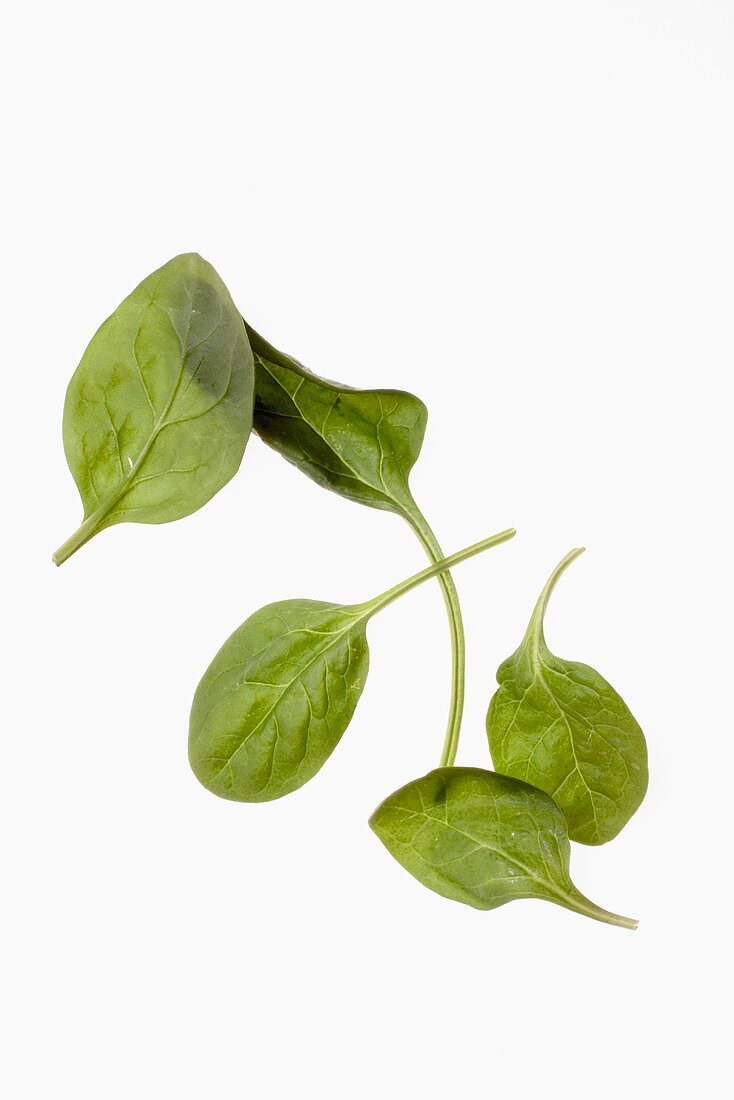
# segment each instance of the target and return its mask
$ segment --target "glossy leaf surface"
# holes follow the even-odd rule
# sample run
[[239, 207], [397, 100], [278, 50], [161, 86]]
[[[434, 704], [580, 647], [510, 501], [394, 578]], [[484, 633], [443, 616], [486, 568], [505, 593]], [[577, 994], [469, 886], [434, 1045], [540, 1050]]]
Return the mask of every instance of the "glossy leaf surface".
[[404, 514], [415, 510], [408, 486], [409, 474], [421, 450], [427, 419], [426, 407], [416, 396], [397, 390], [356, 390], [321, 378], [269, 344], [248, 326], [248, 332], [254, 353], [256, 373], [254, 427], [262, 439], [319, 484], [359, 503]]
[[597, 920], [630, 928], [636, 927], [636, 922], [599, 908], [576, 889], [569, 876], [570, 847], [564, 817], [552, 800], [542, 792], [520, 781], [477, 768], [440, 768], [391, 794], [373, 813], [369, 825], [399, 863], [424, 885], [445, 897], [487, 911], [514, 900], [526, 898], [544, 899]]
[[82, 498], [85, 520], [79, 532], [54, 556], [58, 564], [100, 530], [120, 522], [162, 523], [189, 515], [204, 504], [237, 472], [251, 428], [254, 378], [252, 354], [243, 324], [226, 288], [214, 269], [197, 254], [179, 255], [143, 281], [102, 325], [91, 341], [69, 385], [64, 410], [63, 432], [66, 457]]
[[590, 844], [601, 844], [613, 838], [636, 811], [644, 797], [648, 780], [646, 743], [641, 729], [621, 697], [601, 675], [587, 665], [562, 659], [551, 653], [544, 640], [543, 619], [550, 594], [562, 572], [581, 550], [571, 552], [557, 568], [542, 593], [520, 647], [497, 671], [499, 687], [492, 699], [487, 716], [487, 729], [493, 762], [497, 771], [525, 780], [549, 794], [565, 814], [571, 839]]

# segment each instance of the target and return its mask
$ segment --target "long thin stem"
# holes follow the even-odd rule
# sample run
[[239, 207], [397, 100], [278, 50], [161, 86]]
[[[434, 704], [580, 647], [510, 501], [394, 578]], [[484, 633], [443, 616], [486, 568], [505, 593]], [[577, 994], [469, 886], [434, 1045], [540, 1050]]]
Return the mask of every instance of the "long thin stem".
[[[451, 643], [452, 679], [448, 721], [439, 767], [449, 767], [454, 764], [458, 748], [463, 712], [465, 688], [465, 641], [462, 615], [458, 593], [451, 574], [445, 571], [438, 576], [447, 613]], [[406, 513], [406, 519], [424, 547], [430, 560], [435, 563], [443, 558], [444, 554], [432, 530], [417, 506], [411, 513]]]
[[458, 564], [492, 547], [507, 541], [515, 536], [516, 532], [515, 528], [510, 528], [471, 545], [449, 556], [404, 580], [363, 605], [361, 605], [365, 618], [370, 618], [405, 594], [426, 581], [443, 573]]

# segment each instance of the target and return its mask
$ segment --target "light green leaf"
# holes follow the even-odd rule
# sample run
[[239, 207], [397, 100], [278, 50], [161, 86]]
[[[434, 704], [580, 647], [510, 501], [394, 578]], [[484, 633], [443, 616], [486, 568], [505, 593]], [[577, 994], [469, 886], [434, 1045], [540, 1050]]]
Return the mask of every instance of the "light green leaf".
[[443, 896], [486, 911], [514, 900], [528, 898], [544, 899], [602, 922], [633, 929], [638, 922], [606, 911], [584, 897], [572, 883], [569, 873], [570, 846], [564, 817], [551, 798], [523, 782], [478, 768], [439, 768], [390, 795], [373, 813], [369, 824], [397, 861], [424, 885]]
[[262, 439], [319, 484], [357, 502], [403, 515], [414, 507], [407, 480], [421, 449], [428, 415], [424, 404], [412, 394], [394, 389], [357, 390], [318, 377], [289, 356], [277, 350], [248, 326], [248, 331], [255, 358], [255, 398], [254, 427]]
[[227, 289], [211, 265], [194, 253], [174, 258], [143, 281], [95, 333], [68, 387], [64, 411], [63, 432], [66, 456], [84, 505], [84, 524], [53, 557], [58, 565], [100, 530], [121, 522], [162, 523], [189, 515], [208, 501], [238, 470], [251, 427], [254, 383], [252, 354], [244, 327]]
[[574, 550], [559, 564], [541, 594], [521, 646], [497, 671], [499, 686], [488, 708], [487, 729], [493, 762], [499, 772], [525, 780], [549, 794], [561, 808], [567, 820], [570, 839], [589, 844], [601, 844], [615, 837], [641, 804], [648, 784], [647, 753], [644, 734], [624, 702], [607, 681], [588, 665], [561, 659], [552, 654], [544, 641], [543, 620], [549, 597], [560, 575], [582, 550]]
[[308, 600], [291, 600], [265, 606], [247, 619], [222, 647], [205, 674], [194, 696], [190, 722], [189, 757], [192, 769], [204, 786], [223, 798], [251, 802], [274, 799], [297, 789], [317, 772], [336, 747], [353, 714], [365, 683], [369, 664], [365, 617], [361, 609]]
[[206, 671], [195, 694], [190, 718], [189, 759], [193, 771], [204, 786], [222, 798], [250, 802], [272, 800], [297, 789], [316, 773], [336, 747], [353, 714], [365, 684], [368, 668], [367, 624], [370, 618], [415, 586], [475, 554], [513, 537], [512, 530], [495, 535], [431, 566], [367, 603], [348, 606], [309, 600], [290, 600], [269, 605], [252, 614], [229, 638]]

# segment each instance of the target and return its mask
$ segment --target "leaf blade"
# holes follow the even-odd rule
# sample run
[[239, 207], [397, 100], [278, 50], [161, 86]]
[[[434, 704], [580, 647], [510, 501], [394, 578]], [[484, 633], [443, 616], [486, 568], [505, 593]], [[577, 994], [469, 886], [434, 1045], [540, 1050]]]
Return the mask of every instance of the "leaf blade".
[[252, 354], [238, 313], [224, 284], [211, 266], [195, 253], [176, 257], [145, 279], [100, 327], [87, 348], [67, 390], [63, 422], [64, 446], [68, 464], [80, 492], [84, 509], [83, 535], [57, 553], [57, 564], [98, 531], [122, 521], [160, 523], [186, 516], [206, 503], [238, 470], [251, 427], [254, 377]]
[[562, 571], [578, 552], [572, 552], [555, 570], [540, 597], [520, 648], [497, 669], [498, 688], [490, 702], [486, 723], [490, 750], [495, 768], [502, 773], [530, 783], [551, 795], [566, 816], [570, 839], [589, 844], [604, 844], [618, 834], [642, 803], [648, 784], [647, 753], [644, 735], [634, 716], [613, 687], [592, 667], [552, 655], [543, 636], [543, 618], [548, 597]]
[[320, 485], [358, 503], [404, 515], [414, 507], [407, 481], [421, 450], [427, 419], [426, 406], [415, 396], [404, 391], [385, 389], [357, 390], [314, 375], [294, 359], [277, 350], [247, 325], [255, 359], [255, 397], [254, 428], [265, 442]]
[[298, 789], [320, 769], [336, 747], [353, 714], [364, 687], [369, 664], [365, 615], [361, 610], [318, 601], [290, 600], [262, 607], [235, 631], [213, 660], [195, 693], [190, 719], [189, 756], [192, 769], [204, 786], [218, 796], [236, 801], [269, 801]]
[[636, 922], [601, 909], [582, 895], [573, 884], [569, 871], [570, 847], [563, 814], [546, 794], [522, 782], [480, 768], [439, 768], [399, 789], [382, 802], [370, 819], [370, 826], [397, 861], [425, 886], [447, 898], [487, 911], [523, 897], [547, 900], [597, 920], [634, 929]]

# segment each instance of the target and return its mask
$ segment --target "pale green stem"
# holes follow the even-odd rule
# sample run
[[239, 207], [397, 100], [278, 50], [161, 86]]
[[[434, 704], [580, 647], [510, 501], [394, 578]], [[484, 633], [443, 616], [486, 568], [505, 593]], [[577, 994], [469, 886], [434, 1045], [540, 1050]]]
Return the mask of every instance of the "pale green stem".
[[532, 614], [526, 633], [526, 640], [532, 641], [536, 648], [544, 641], [544, 635], [543, 626], [545, 614], [550, 597], [560, 577], [574, 560], [584, 552], [584, 546], [572, 550], [563, 558], [553, 571], [540, 594]]
[[614, 926], [631, 930], [637, 930], [639, 922], [635, 919], [610, 912], [600, 907], [579, 893], [570, 902], [562, 901], [562, 905], [567, 908], [598, 921]]
[[370, 618], [402, 596], [424, 582], [443, 573], [458, 564], [492, 547], [507, 541], [515, 536], [516, 530], [511, 528], [494, 535], [453, 554], [417, 573], [387, 590], [380, 595], [362, 605], [365, 618]]
[[[465, 683], [465, 642], [462, 615], [458, 594], [451, 573], [440, 573], [438, 579], [441, 586], [449, 624], [451, 644], [452, 673], [448, 723], [439, 767], [449, 767], [454, 764], [457, 752], [463, 714]], [[430, 560], [435, 563], [444, 557], [442, 549], [430, 527], [417, 507], [409, 513], [405, 513], [406, 519], [424, 547]]]
[[52, 561], [58, 567], [94, 536], [97, 531], [99, 522], [103, 516], [99, 514], [110, 510], [106, 508], [96, 511], [86, 519], [70, 538], [66, 540], [52, 556]]

